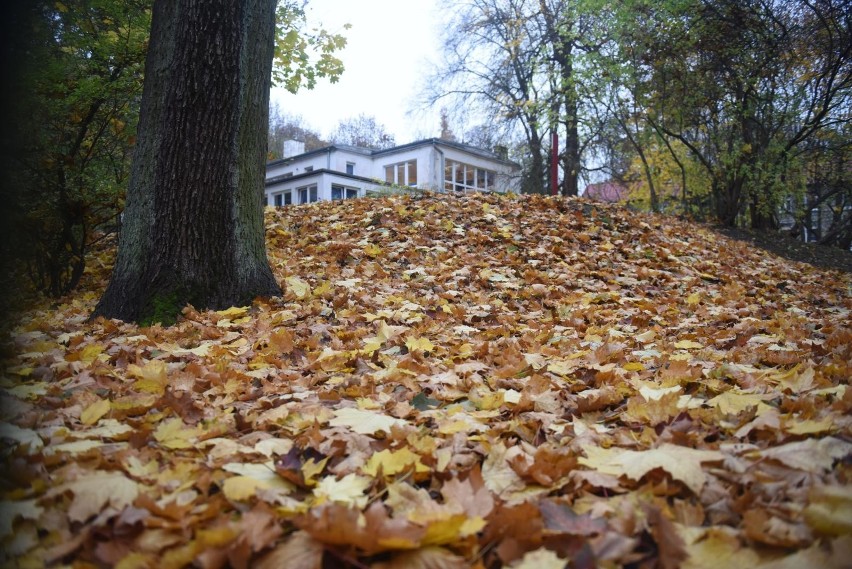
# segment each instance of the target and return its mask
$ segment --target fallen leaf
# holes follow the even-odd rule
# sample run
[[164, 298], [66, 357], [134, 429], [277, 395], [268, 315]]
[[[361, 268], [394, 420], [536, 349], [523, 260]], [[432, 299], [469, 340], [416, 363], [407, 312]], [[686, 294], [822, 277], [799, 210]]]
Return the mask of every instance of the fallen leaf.
[[106, 399], [99, 399], [87, 407], [81, 414], [81, 422], [85, 425], [92, 425], [96, 423], [111, 410], [110, 401]]
[[68, 510], [69, 519], [74, 522], [84, 522], [91, 517], [100, 513], [108, 505], [115, 509], [120, 510], [132, 504], [139, 494], [138, 484], [134, 481], [117, 472], [95, 471], [89, 474], [83, 475], [75, 481], [61, 484], [52, 488], [44, 495], [50, 499], [69, 491], [73, 493], [73, 498]]
[[364, 434], [375, 434], [380, 431], [387, 433], [391, 432], [392, 426], [402, 427], [407, 424], [405, 421], [383, 414], [372, 411], [350, 408], [344, 408], [334, 411], [334, 418], [328, 423], [332, 426], [342, 426], [347, 427], [357, 433]]
[[671, 475], [673, 479], [683, 482], [697, 496], [706, 482], [706, 477], [701, 465], [705, 462], [716, 462], [724, 459], [724, 455], [718, 451], [694, 449], [666, 443], [655, 449], [640, 451], [625, 450], [616, 448], [604, 448], [589, 446], [582, 447], [587, 457], [579, 457], [579, 463], [605, 473], [616, 475], [624, 475], [636, 482], [653, 469], [660, 468]]

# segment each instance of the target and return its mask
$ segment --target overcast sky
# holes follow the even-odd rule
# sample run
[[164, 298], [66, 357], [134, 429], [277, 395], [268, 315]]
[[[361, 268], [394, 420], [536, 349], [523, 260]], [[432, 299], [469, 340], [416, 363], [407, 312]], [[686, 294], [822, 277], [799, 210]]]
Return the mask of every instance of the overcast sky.
[[[272, 88], [271, 99], [280, 105], [282, 113], [303, 116], [307, 125], [327, 138], [341, 120], [363, 114], [374, 117], [395, 137], [398, 144], [438, 135], [440, 131], [439, 111], [408, 113], [414, 109], [417, 90], [422, 84], [421, 79], [429, 68], [429, 62], [438, 63], [439, 33], [436, 0], [310, 0], [307, 7], [308, 25], [320, 25], [330, 32], [341, 32], [348, 38], [347, 48], [338, 54], [346, 68], [338, 83], [333, 84], [321, 79], [312, 91], [302, 90], [294, 96], [281, 88]], [[347, 22], [352, 26], [348, 31], [342, 28]]]

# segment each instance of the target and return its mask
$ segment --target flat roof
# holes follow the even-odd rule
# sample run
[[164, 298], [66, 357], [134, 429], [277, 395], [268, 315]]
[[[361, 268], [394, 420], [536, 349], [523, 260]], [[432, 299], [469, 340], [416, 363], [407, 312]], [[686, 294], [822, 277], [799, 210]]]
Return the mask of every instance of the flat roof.
[[372, 157], [396, 153], [423, 146], [440, 145], [453, 148], [514, 167], [520, 168], [519, 163], [502, 158], [491, 151], [467, 144], [436, 138], [428, 138], [385, 149], [373, 149], [342, 144], [334, 144], [296, 155], [267, 162], [267, 167], [285, 164], [305, 158], [328, 153], [335, 150], [339, 150]]

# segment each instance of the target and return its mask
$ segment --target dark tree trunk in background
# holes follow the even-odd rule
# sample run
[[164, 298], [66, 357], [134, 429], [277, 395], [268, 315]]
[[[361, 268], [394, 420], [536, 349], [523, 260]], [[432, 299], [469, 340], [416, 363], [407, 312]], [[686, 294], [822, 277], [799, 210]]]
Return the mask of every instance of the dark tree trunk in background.
[[117, 260], [109, 285], [93, 315], [138, 322], [173, 321], [185, 304], [214, 309], [250, 303], [255, 297], [281, 294], [266, 257], [262, 205], [276, 0], [163, 0], [155, 2], [139, 127]]

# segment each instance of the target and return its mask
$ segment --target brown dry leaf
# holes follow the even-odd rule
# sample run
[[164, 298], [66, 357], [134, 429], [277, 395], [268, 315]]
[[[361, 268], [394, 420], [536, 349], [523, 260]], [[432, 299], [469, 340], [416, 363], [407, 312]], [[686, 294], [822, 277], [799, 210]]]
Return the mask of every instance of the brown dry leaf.
[[465, 569], [471, 566], [464, 558], [457, 555], [446, 549], [438, 547], [425, 547], [414, 551], [401, 553], [393, 556], [390, 561], [377, 563], [372, 566], [375, 569]]
[[664, 569], [678, 569], [687, 558], [688, 554], [684, 542], [678, 533], [673, 523], [663, 513], [659, 507], [645, 503], [643, 508], [650, 530], [659, 552], [659, 564]]
[[809, 472], [818, 472], [830, 470], [835, 462], [852, 454], [852, 443], [833, 437], [828, 437], [820, 439], [811, 438], [751, 453], [752, 456], [776, 460], [790, 467]]
[[272, 551], [262, 556], [253, 566], [259, 569], [279, 569], [285, 567], [289, 569], [321, 569], [324, 551], [322, 543], [313, 539], [306, 531], [296, 531], [283, 542], [275, 547]]

